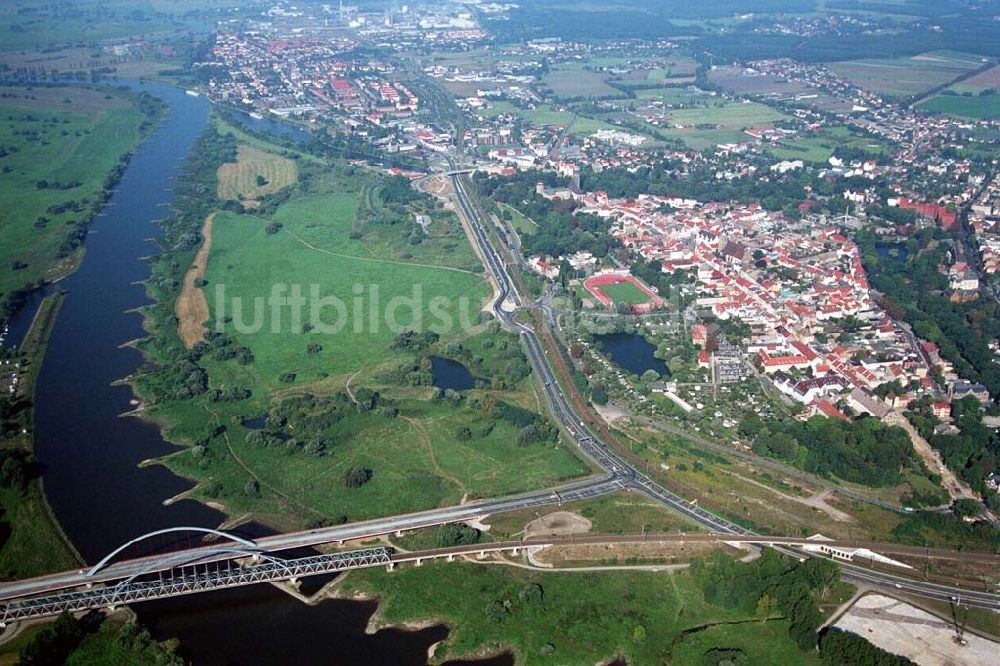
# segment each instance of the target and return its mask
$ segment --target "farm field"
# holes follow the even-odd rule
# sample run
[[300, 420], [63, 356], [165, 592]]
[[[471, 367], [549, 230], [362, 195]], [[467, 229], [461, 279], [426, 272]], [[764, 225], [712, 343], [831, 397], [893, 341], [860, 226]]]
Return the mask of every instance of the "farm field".
[[602, 129], [621, 129], [614, 125], [592, 118], [576, 116], [569, 110], [561, 111], [547, 105], [541, 105], [533, 109], [521, 109], [504, 102], [495, 103], [491, 108], [480, 112], [485, 117], [494, 117], [503, 113], [514, 114], [536, 126], [553, 125], [565, 127], [570, 125], [570, 134], [578, 136], [585, 136]]
[[143, 114], [126, 100], [94, 91], [77, 88], [36, 89], [29, 92], [22, 88], [9, 88], [0, 105], [0, 170], [0, 197], [5, 202], [0, 217], [4, 238], [0, 251], [0, 296], [41, 279], [53, 279], [72, 271], [81, 255], [78, 243], [66, 241], [76, 223], [85, 222], [101, 194], [105, 179], [120, 160], [139, 140]]
[[552, 90], [557, 99], [568, 100], [580, 98], [606, 98], [623, 96], [622, 92], [605, 83], [608, 75], [583, 69], [581, 65], [561, 65], [552, 69], [550, 73], [543, 78], [543, 83]]
[[[707, 604], [690, 575], [683, 571], [670, 574], [644, 572], [560, 573], [528, 572], [507, 567], [452, 563], [433, 563], [418, 567], [405, 567], [391, 573], [373, 569], [353, 573], [338, 586], [339, 597], [358, 591], [379, 598], [379, 624], [429, 619], [443, 620], [455, 629], [434, 655], [439, 659], [476, 655], [511, 648], [523, 662], [532, 663], [535, 655], [550, 654], [556, 663], [590, 663], [597, 659], [623, 658], [632, 663], [702, 664], [706, 651], [721, 645], [742, 648], [750, 663], [819, 664], [819, 657], [801, 652], [789, 637], [786, 620], [732, 624], [749, 618], [739, 612]], [[487, 616], [487, 606], [508, 599], [509, 610], [499, 622]], [[519, 592], [532, 582], [542, 588], [541, 600], [532, 602], [523, 601]], [[720, 623], [711, 629], [681, 633], [707, 623]]]
[[986, 60], [979, 56], [949, 51], [935, 51], [906, 58], [890, 59], [865, 59], [832, 63], [830, 67], [836, 73], [855, 85], [878, 93], [899, 97], [905, 97], [917, 95], [954, 80], [960, 76], [983, 65]]
[[970, 93], [977, 95], [985, 90], [996, 89], [1000, 88], [1000, 64], [968, 78], [947, 88], [959, 94]]
[[800, 160], [817, 164], [826, 163], [837, 147], [849, 147], [861, 149], [873, 155], [877, 154], [883, 151], [885, 147], [870, 137], [853, 135], [846, 127], [830, 127], [822, 130], [814, 135], [797, 137], [783, 140], [776, 146], [770, 146], [766, 149], [777, 158], [785, 160]]
[[237, 5], [236, 0], [221, 0], [211, 3], [211, 9], [206, 9], [206, 3], [192, 0], [81, 0], [74, 3], [23, 3], [36, 11], [0, 11], [0, 30], [5, 35], [2, 50], [32, 49], [57, 44], [76, 44], [183, 30], [210, 25], [211, 16], [220, 9]]
[[669, 122], [683, 127], [660, 126], [659, 131], [667, 137], [679, 139], [692, 148], [701, 149], [712, 147], [724, 143], [738, 143], [746, 140], [745, 130], [752, 127], [767, 126], [785, 117], [781, 113], [761, 104], [729, 102], [721, 105], [698, 109], [682, 109], [670, 111]]
[[940, 94], [919, 104], [920, 109], [960, 118], [977, 119], [983, 119], [1000, 118], [1000, 96], [996, 95], [972, 96]]
[[240, 201], [245, 207], [255, 207], [261, 197], [277, 192], [286, 187], [295, 183], [297, 179], [297, 166], [293, 160], [244, 144], [238, 145], [237, 162], [225, 164], [218, 169], [218, 194], [221, 199]]

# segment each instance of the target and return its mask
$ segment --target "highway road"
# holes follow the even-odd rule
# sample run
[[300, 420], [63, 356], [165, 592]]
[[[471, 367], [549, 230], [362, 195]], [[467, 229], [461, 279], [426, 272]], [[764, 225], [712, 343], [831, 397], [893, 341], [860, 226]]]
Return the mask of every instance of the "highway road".
[[[254, 541], [261, 550], [274, 552], [367, 538], [398, 532], [438, 526], [447, 523], [480, 519], [491, 514], [551, 505], [596, 497], [623, 489], [622, 482], [608, 475], [555, 488], [502, 498], [472, 502], [457, 506], [399, 515], [365, 521], [258, 538]], [[112, 563], [97, 573], [88, 576], [87, 569], [65, 572], [29, 579], [0, 583], [0, 600], [36, 595], [73, 587], [123, 579], [141, 572], [153, 573], [177, 566], [176, 553], [167, 553]], [[204, 558], [202, 554], [224, 544], [218, 543], [190, 549], [191, 561], [208, 562], [218, 559], [230, 559], [232, 555]]]

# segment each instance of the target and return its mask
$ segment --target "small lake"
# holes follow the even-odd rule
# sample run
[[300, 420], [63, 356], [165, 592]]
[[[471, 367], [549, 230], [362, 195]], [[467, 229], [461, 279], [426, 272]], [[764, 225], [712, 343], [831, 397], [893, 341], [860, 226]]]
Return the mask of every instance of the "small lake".
[[467, 390], [475, 388], [477, 379], [465, 365], [453, 360], [436, 356], [429, 357], [431, 363], [432, 385], [443, 390], [451, 389], [457, 391]]
[[908, 251], [904, 243], [888, 243], [876, 243], [876, 252], [879, 257], [884, 259], [889, 258], [895, 259], [901, 261], [905, 261], [908, 256]]
[[630, 373], [640, 376], [648, 370], [653, 370], [663, 377], [669, 376], [670, 372], [665, 362], [655, 357], [656, 346], [651, 343], [636, 333], [613, 333], [595, 337], [603, 352], [616, 364]]

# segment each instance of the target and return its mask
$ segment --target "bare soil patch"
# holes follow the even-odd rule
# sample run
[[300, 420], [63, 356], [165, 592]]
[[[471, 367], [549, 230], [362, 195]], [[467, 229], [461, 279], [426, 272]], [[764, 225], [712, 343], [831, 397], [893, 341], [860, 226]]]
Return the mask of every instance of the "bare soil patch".
[[525, 528], [525, 538], [530, 538], [546, 536], [556, 536], [587, 533], [593, 528], [591, 521], [577, 514], [564, 511], [557, 511], [540, 517], [527, 524]]
[[206, 217], [202, 229], [203, 243], [185, 277], [181, 292], [175, 304], [175, 312], [179, 321], [179, 333], [186, 347], [190, 348], [202, 340], [207, 329], [205, 323], [209, 317], [208, 304], [203, 289], [195, 283], [204, 277], [212, 240], [212, 226], [215, 212]]

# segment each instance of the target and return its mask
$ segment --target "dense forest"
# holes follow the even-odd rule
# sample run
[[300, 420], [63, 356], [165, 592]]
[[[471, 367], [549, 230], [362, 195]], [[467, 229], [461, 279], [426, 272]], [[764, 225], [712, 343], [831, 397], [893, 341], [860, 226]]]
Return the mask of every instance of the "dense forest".
[[817, 642], [817, 630], [824, 620], [813, 595], [822, 594], [839, 580], [839, 569], [832, 561], [816, 558], [800, 561], [783, 557], [771, 548], [765, 548], [758, 559], [748, 563], [735, 560], [720, 551], [714, 551], [710, 557], [694, 561], [690, 570], [708, 602], [729, 608], [739, 608], [753, 613], [762, 620], [779, 615], [790, 621], [789, 634], [803, 650], [814, 650]]
[[876, 487], [894, 485], [902, 482], [904, 471], [921, 469], [914, 456], [909, 438], [902, 428], [884, 425], [879, 419], [863, 417], [851, 422], [817, 416], [803, 422], [792, 420], [765, 423], [757, 417], [746, 418], [739, 426], [740, 433], [753, 441], [752, 448], [756, 453], [790, 462], [801, 469], [827, 477], [832, 475], [850, 481]]
[[550, 187], [559, 184], [553, 175], [530, 172], [520, 172], [507, 178], [491, 177], [476, 174], [474, 182], [481, 196], [510, 205], [535, 222], [539, 228], [535, 233], [522, 235], [522, 249], [526, 255], [539, 254], [550, 256], [559, 256], [571, 254], [581, 250], [588, 251], [598, 257], [604, 257], [618, 242], [607, 233], [607, 222], [597, 216], [586, 214], [574, 214], [578, 204], [572, 201], [548, 200], [536, 194], [535, 187], [540, 180]]

